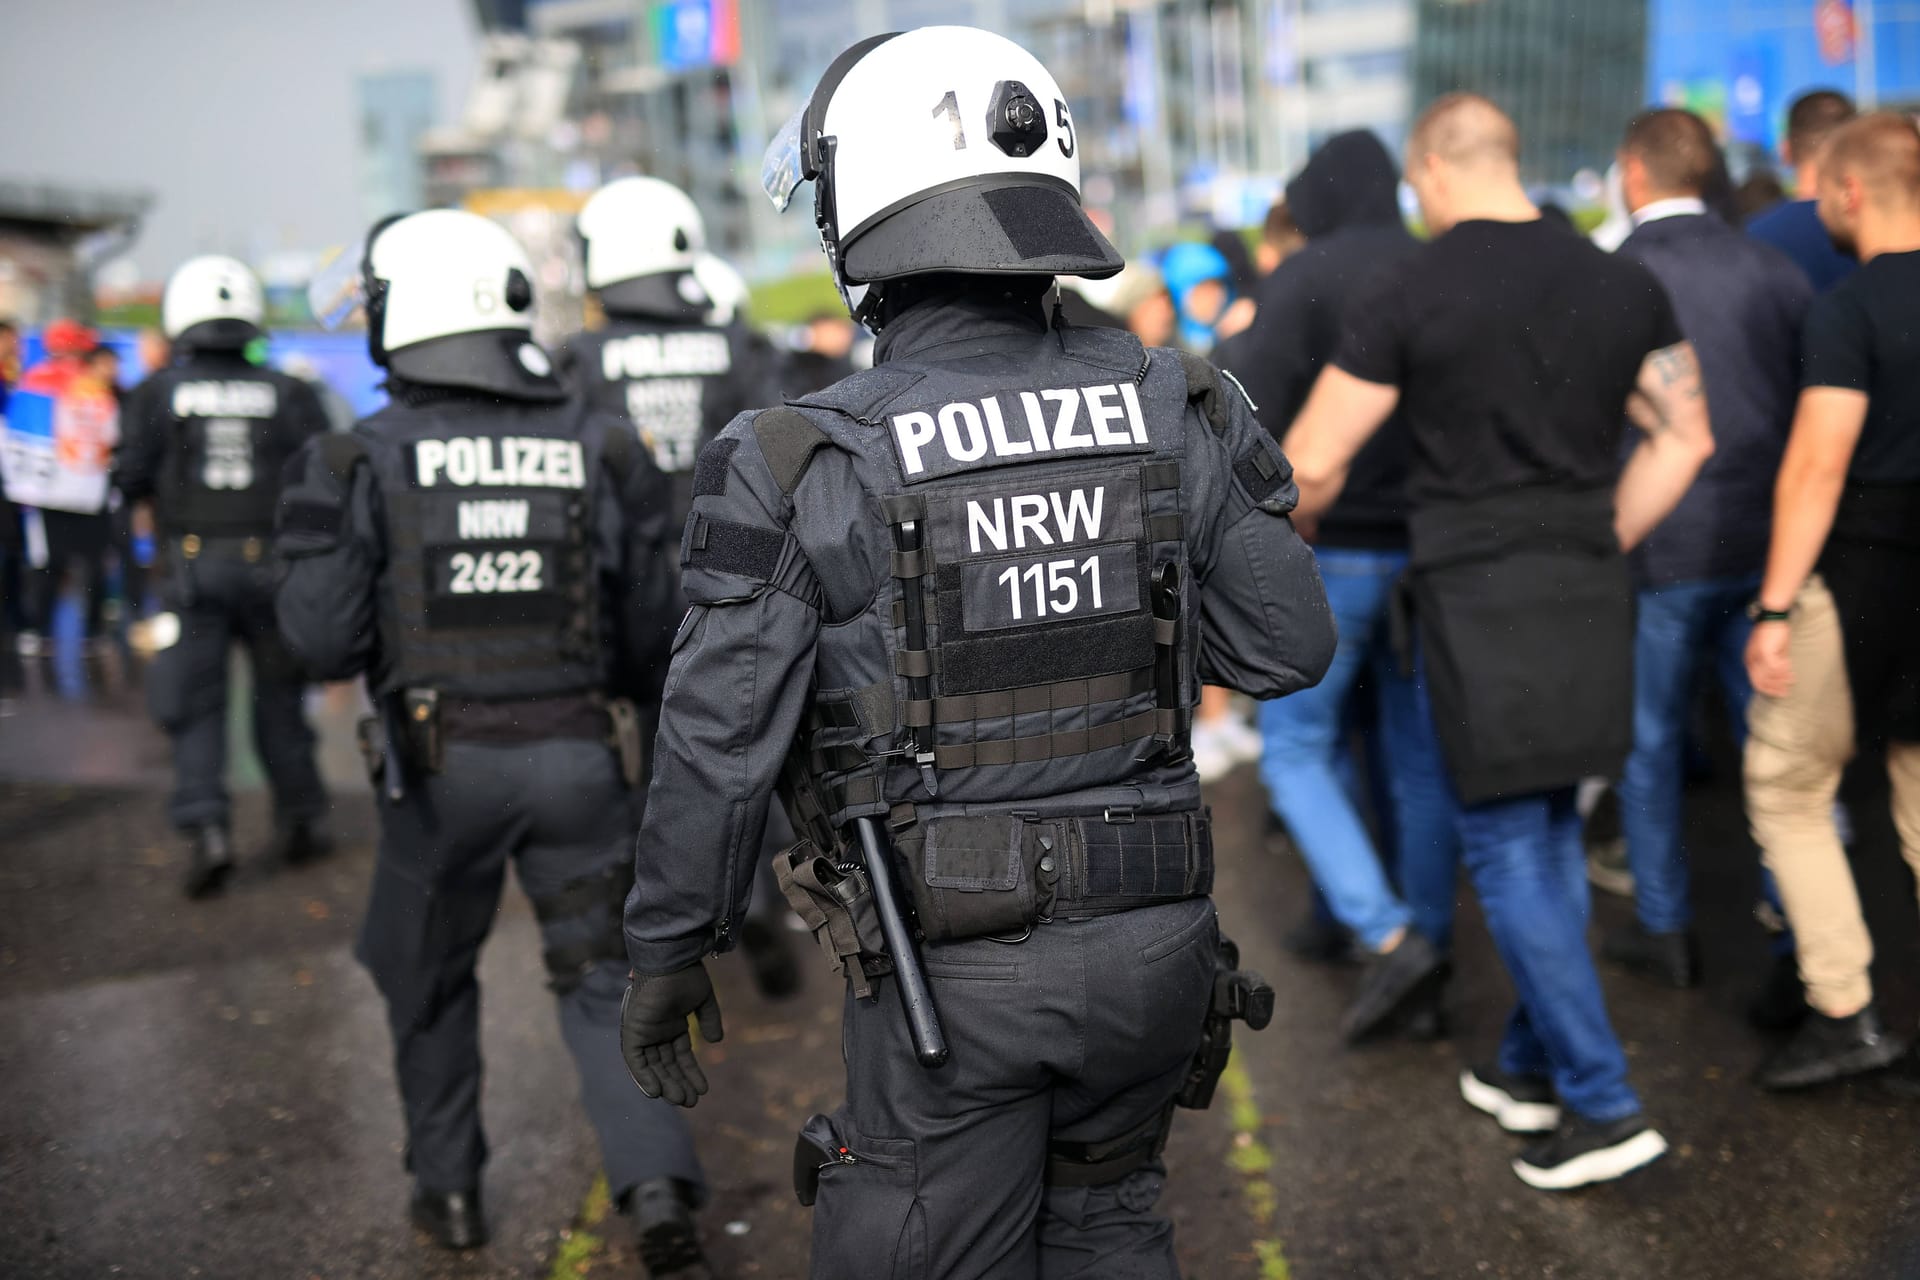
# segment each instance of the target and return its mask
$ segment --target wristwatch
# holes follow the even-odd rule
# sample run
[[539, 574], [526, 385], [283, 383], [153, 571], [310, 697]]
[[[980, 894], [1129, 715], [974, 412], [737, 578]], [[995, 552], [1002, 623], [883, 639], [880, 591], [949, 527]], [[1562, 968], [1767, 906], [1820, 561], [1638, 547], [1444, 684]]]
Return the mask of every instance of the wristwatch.
[[1746, 605], [1746, 615], [1753, 623], [1784, 622], [1789, 620], [1792, 614], [1792, 607], [1782, 610], [1768, 609], [1758, 597]]

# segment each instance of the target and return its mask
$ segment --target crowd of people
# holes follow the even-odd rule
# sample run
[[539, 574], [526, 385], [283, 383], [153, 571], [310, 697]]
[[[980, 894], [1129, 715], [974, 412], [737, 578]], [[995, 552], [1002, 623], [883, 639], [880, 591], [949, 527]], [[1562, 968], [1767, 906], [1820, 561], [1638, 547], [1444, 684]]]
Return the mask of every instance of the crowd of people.
[[[1513, 1170], [1549, 1191], [1623, 1177], [1667, 1150], [1629, 1076], [1586, 937], [1589, 877], [1631, 887], [1636, 921], [1601, 942], [1605, 961], [1675, 988], [1700, 981], [1682, 814], [1694, 705], [1711, 683], [1743, 751], [1746, 808], [1778, 937], [1752, 1016], [1784, 1037], [1756, 1074], [1777, 1091], [1878, 1071], [1920, 1094], [1920, 1050], [1880, 1024], [1836, 792], [1855, 751], [1885, 755], [1902, 850], [1920, 871], [1920, 131], [1822, 90], [1793, 104], [1785, 149], [1799, 196], [1739, 221], [1722, 151], [1700, 116], [1666, 107], [1626, 123], [1615, 168], [1627, 233], [1602, 249], [1528, 195], [1517, 125], [1484, 97], [1449, 94], [1415, 121], [1402, 164], [1365, 131], [1330, 138], [1288, 184], [1253, 245], [1226, 233], [1127, 268], [1078, 204], [1078, 164], [1026, 185], [985, 183], [960, 141], [938, 151], [948, 180], [875, 202], [843, 242], [823, 196], [822, 229], [847, 303], [880, 333], [874, 370], [855, 376], [850, 322], [816, 315], [781, 356], [700, 286], [701, 219], [684, 194], [648, 178], [611, 183], [581, 214], [585, 280], [607, 320], [550, 358], [531, 341], [531, 268], [510, 235], [475, 215], [433, 210], [376, 226], [357, 283], [393, 404], [352, 433], [333, 432], [312, 389], [245, 358], [262, 325], [257, 283], [238, 262], [196, 259], [168, 287], [166, 333], [178, 346], [100, 439], [125, 505], [154, 502], [172, 625], [153, 678], [179, 776], [171, 817], [191, 843], [190, 895], [218, 893], [233, 863], [224, 780], [225, 658], [236, 636], [254, 647], [258, 728], [285, 862], [327, 851], [301, 682], [365, 676], [379, 714], [362, 731], [384, 831], [361, 953], [390, 1007], [419, 1225], [453, 1248], [481, 1242], [476, 960], [512, 858], [540, 917], [550, 977], [615, 1194], [656, 1276], [691, 1272], [706, 1181], [680, 1113], [706, 1090], [687, 1033], [721, 1034], [701, 955], [733, 945], [779, 951], [765, 915], [785, 894], [859, 994], [906, 977], [881, 957], [826, 814], [883, 820], [900, 847], [941, 1003], [973, 1036], [950, 1074], [889, 1005], [849, 1002], [850, 1105], [802, 1134], [819, 1152], [816, 1260], [896, 1246], [906, 1212], [956, 1269], [990, 1245], [1172, 1258], [1152, 1208], [1170, 1093], [1190, 1073], [1193, 987], [1253, 991], [1210, 924], [1211, 839], [1195, 786], [1252, 761], [1316, 891], [1287, 946], [1310, 960], [1362, 964], [1342, 1029], [1349, 1041], [1444, 1035], [1459, 871], [1464, 868], [1519, 997], [1497, 1051], [1460, 1072], [1462, 1098], [1529, 1142]], [[104, 580], [111, 501], [103, 481], [97, 509], [0, 513], [6, 566], [38, 574], [20, 622], [41, 634], [61, 575]], [[1068, 1017], [1040, 998], [1060, 974], [1162, 948], [1189, 958], [1165, 1025]], [[1008, 122], [1003, 154], [1061, 166], [1025, 85], [1052, 83], [1026, 54], [973, 31], [957, 47], [1024, 70], [978, 79]], [[28, 394], [117, 381], [90, 333], [49, 330], [47, 364], [18, 378]], [[828, 122], [856, 63], [932, 56], [912, 35], [850, 49], [802, 120]], [[985, 539], [1074, 543], [1076, 502], [1102, 541], [1083, 561], [990, 558]], [[979, 1126], [1032, 1147], [1033, 1178], [984, 1191]], [[1586, 850], [1582, 780], [1612, 781], [1623, 855]], [[1105, 1048], [1035, 1084], [1022, 1075], [1058, 1022]], [[807, 748], [782, 776], [798, 832], [757, 818], [802, 724]], [[853, 116], [809, 165], [865, 165]], [[1005, 968], [1021, 1002], [954, 978], [970, 965]], [[1029, 467], [1048, 497], [980, 470]], [[1060, 784], [1014, 795], [1007, 764]], [[1041, 309], [1055, 275], [1093, 276]], [[973, 1089], [980, 1107], [956, 1128], [954, 1093]], [[451, 260], [485, 284], [447, 293]], [[645, 827], [632, 789], [653, 769]]]

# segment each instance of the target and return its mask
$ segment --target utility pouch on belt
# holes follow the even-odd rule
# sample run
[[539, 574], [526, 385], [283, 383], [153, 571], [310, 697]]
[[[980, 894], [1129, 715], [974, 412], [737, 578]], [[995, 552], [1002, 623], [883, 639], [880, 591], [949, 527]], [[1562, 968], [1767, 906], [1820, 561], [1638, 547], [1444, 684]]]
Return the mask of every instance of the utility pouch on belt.
[[1275, 996], [1272, 987], [1256, 972], [1239, 970], [1239, 952], [1234, 942], [1221, 936], [1216, 957], [1216, 977], [1199, 1048], [1176, 1099], [1179, 1106], [1200, 1111], [1209, 1107], [1220, 1077], [1228, 1062], [1232, 1047], [1232, 1021], [1239, 1019], [1258, 1032], [1271, 1020]]
[[402, 730], [405, 740], [405, 753], [409, 764], [423, 773], [436, 774], [442, 772], [444, 743], [440, 718], [440, 698], [437, 689], [407, 689], [402, 694]]
[[609, 743], [617, 753], [624, 782], [629, 789], [637, 788], [646, 775], [645, 749], [638, 709], [632, 701], [624, 698], [611, 700], [605, 705], [611, 728]]
[[909, 880], [913, 906], [926, 942], [935, 943], [981, 937], [1023, 934], [1051, 914], [1065, 842], [1062, 823], [1029, 820], [1017, 815], [997, 814], [982, 816], [944, 816], [932, 818], [896, 835], [896, 845], [913, 872]]
[[377, 790], [382, 784], [386, 765], [385, 731], [379, 716], [365, 716], [356, 721], [356, 743], [369, 779]]
[[835, 973], [846, 977], [856, 998], [867, 998], [873, 994], [871, 979], [891, 971], [869, 880], [856, 864], [835, 862], [810, 839], [804, 839], [775, 856], [774, 867], [779, 888], [791, 907], [805, 922], [826, 955]]

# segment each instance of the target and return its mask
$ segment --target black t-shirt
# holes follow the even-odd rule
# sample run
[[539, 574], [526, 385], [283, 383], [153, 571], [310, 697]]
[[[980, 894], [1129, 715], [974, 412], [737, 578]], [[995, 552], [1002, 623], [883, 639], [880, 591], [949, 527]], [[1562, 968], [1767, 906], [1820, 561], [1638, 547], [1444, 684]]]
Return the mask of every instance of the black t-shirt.
[[1920, 251], [1877, 255], [1813, 305], [1805, 330], [1802, 386], [1854, 389], [1870, 396], [1867, 415], [1849, 467], [1847, 484], [1832, 535], [1858, 541], [1920, 545]]
[[1542, 220], [1517, 222], [1465, 221], [1421, 248], [1402, 269], [1379, 277], [1346, 311], [1345, 332], [1335, 364], [1365, 381], [1399, 386], [1414, 445], [1407, 492], [1415, 508], [1541, 486], [1590, 489], [1610, 486], [1617, 476], [1624, 407], [1646, 355], [1684, 340], [1670, 301], [1655, 277], [1637, 262], [1606, 254], [1560, 225]]

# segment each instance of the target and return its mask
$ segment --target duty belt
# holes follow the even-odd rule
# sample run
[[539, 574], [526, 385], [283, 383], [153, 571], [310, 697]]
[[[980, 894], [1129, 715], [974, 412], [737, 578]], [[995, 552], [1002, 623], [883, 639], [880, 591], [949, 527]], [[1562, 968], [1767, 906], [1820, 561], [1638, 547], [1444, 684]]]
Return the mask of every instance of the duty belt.
[[610, 733], [610, 718], [605, 700], [597, 694], [573, 694], [539, 698], [484, 700], [446, 697], [437, 707], [441, 730], [449, 739], [500, 744], [516, 744], [558, 738], [605, 740]]
[[203, 536], [188, 532], [176, 540], [181, 558], [191, 561], [204, 556], [213, 557], [240, 558], [251, 564], [260, 561], [271, 548], [271, 538], [256, 536], [233, 536], [215, 535]]

